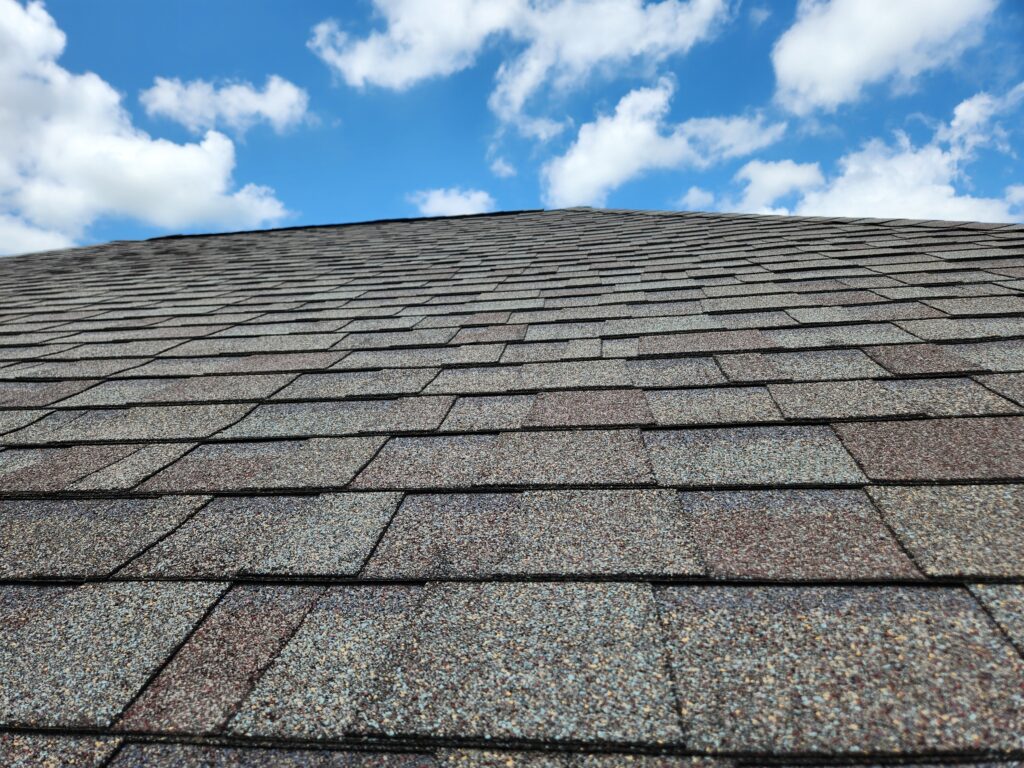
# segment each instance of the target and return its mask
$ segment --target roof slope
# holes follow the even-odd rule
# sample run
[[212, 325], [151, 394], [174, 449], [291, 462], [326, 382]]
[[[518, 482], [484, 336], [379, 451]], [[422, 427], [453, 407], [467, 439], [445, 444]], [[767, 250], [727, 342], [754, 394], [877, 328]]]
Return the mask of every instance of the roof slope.
[[788, 759], [821, 762], [1021, 760], [1024, 747], [1024, 228], [941, 222], [812, 219], [571, 210], [118, 243], [0, 260], [0, 763], [97, 766], [620, 766], [715, 766]]

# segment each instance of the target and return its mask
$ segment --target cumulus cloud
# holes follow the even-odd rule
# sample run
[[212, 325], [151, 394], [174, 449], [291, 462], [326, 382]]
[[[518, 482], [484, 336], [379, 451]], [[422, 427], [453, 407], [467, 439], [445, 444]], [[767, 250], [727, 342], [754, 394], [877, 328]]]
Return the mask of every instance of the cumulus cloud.
[[305, 90], [276, 75], [270, 75], [261, 91], [248, 82], [229, 83], [218, 86], [206, 80], [194, 80], [186, 83], [176, 78], [155, 77], [153, 86], [141, 92], [140, 99], [148, 115], [168, 118], [178, 122], [194, 133], [224, 125], [242, 134], [257, 122], [268, 122], [277, 133], [282, 133], [307, 119], [308, 96]]
[[409, 195], [409, 201], [416, 205], [420, 213], [425, 216], [451, 216], [484, 213], [494, 210], [495, 202], [491, 195], [483, 190], [455, 188], [440, 188], [418, 191]]
[[785, 160], [773, 162], [755, 160], [747, 163], [735, 175], [735, 180], [746, 182], [743, 198], [731, 207], [736, 210], [757, 213], [779, 213], [785, 211], [772, 207], [773, 203], [789, 194], [820, 186], [825, 182], [818, 163], [797, 163], [791, 160]]
[[709, 191], [696, 186], [691, 186], [685, 194], [678, 200], [678, 206], [684, 210], [697, 211], [706, 211], [711, 209], [715, 201], [715, 195]]
[[965, 172], [980, 147], [987, 146], [1007, 152], [1006, 131], [998, 122], [999, 117], [1015, 109], [1024, 98], [1024, 83], [1002, 97], [981, 93], [959, 104], [950, 123], [939, 125], [930, 141], [916, 146], [906, 134], [899, 131], [891, 143], [875, 138], [839, 159], [837, 173], [825, 180], [816, 164], [799, 164], [789, 161], [748, 163], [736, 176], [748, 185], [740, 202], [725, 201], [723, 209], [789, 211], [772, 207], [782, 197], [795, 191], [800, 193], [792, 211], [804, 215], [971, 220], [1002, 222], [1024, 220], [1024, 185], [1008, 186], [1002, 197], [984, 197], [961, 193], [958, 187], [970, 182]]
[[23, 6], [13, 0], [0, 0], [0, 254], [71, 244], [97, 218], [108, 215], [132, 217], [146, 223], [171, 228], [190, 226], [256, 227], [280, 219], [287, 213], [270, 188], [252, 185], [233, 190], [234, 144], [224, 135], [210, 130], [199, 142], [180, 144], [152, 137], [133, 126], [116, 90], [93, 73], [73, 74], [56, 63], [65, 46], [65, 36], [39, 1]]
[[582, 84], [595, 70], [608, 71], [634, 62], [653, 63], [687, 51], [696, 43], [711, 36], [717, 23], [728, 15], [727, 0], [664, 0], [644, 5], [643, 0], [448, 0], [441, 11], [433, 0], [373, 0], [386, 27], [358, 40], [348, 35], [331, 19], [315, 26], [308, 45], [345, 83], [357, 87], [372, 85], [401, 90], [428, 78], [446, 76], [472, 66], [488, 40], [502, 35], [519, 46], [519, 53], [501, 63], [489, 104], [502, 121], [516, 125], [523, 134], [537, 138], [550, 138], [564, 128], [564, 121], [526, 115], [527, 102], [547, 86], [563, 92]]
[[609, 192], [633, 178], [651, 170], [688, 167], [705, 168], [724, 159], [745, 155], [769, 145], [781, 138], [785, 130], [785, 123], [766, 124], [761, 115], [729, 117], [695, 118], [674, 125], [666, 121], [674, 84], [665, 77], [653, 87], [633, 90], [619, 101], [613, 114], [599, 116], [595, 121], [582, 125], [575, 141], [565, 154], [549, 161], [542, 170], [546, 202], [553, 207], [581, 205], [603, 205]]
[[515, 167], [503, 157], [498, 157], [491, 161], [490, 168], [491, 172], [500, 178], [509, 178], [515, 176], [517, 172]]
[[980, 42], [983, 27], [999, 0], [800, 0], [796, 21], [775, 44], [772, 55], [777, 84], [776, 98], [782, 105], [798, 114], [806, 114], [816, 109], [833, 110], [843, 103], [855, 101], [866, 86], [890, 81], [897, 89], [908, 89], [918, 75], [954, 62], [964, 51]]

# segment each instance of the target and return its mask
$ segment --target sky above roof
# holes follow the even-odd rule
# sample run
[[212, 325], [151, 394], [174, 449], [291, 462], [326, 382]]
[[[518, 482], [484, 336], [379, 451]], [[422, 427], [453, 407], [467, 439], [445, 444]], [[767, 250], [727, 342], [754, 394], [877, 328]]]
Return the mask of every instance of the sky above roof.
[[545, 207], [592, 206], [1007, 221], [1024, 221], [1024, 6], [1015, 0], [661, 0], [364, 0], [352, 3], [178, 0], [173, 3], [139, 3], [134, 0], [53, 0], [43, 3], [0, 0], [0, 254], [175, 232], [212, 231]]

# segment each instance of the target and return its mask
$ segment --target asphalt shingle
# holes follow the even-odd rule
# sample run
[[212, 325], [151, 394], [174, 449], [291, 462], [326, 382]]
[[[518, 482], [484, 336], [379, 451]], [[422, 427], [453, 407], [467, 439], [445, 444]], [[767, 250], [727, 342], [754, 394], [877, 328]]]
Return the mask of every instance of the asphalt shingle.
[[895, 541], [861, 490], [762, 490], [746, 491], [685, 492], [680, 494], [680, 507], [701, 559], [713, 577], [765, 579], [786, 581], [903, 578], [918, 578], [920, 574]]
[[231, 590], [167, 665], [118, 721], [118, 730], [147, 732], [214, 733], [220, 731], [239, 704], [248, 695], [259, 676], [289, 639], [323, 592], [323, 587], [300, 586], [296, 587], [244, 585]]
[[383, 437], [355, 437], [239, 443], [209, 444], [200, 446], [141, 485], [139, 489], [150, 491], [200, 490], [221, 491], [263, 489], [315, 489], [340, 487], [348, 483], [385, 442]]
[[766, 388], [748, 387], [726, 387], [718, 388], [650, 391], [645, 394], [657, 424], [661, 426], [738, 423], [749, 422], [771, 422], [781, 420], [781, 415]]
[[653, 418], [643, 392], [635, 390], [601, 390], [597, 391], [567, 391], [544, 393], [538, 395], [525, 422], [526, 426], [544, 427], [575, 426], [639, 425], [653, 423]]
[[889, 524], [924, 572], [933, 576], [1024, 576], [1024, 485], [961, 485], [957, 486], [927, 486], [873, 487], [869, 492]]
[[98, 768], [104, 766], [121, 743], [121, 739], [106, 737], [75, 737], [20, 733], [2, 733], [0, 737], [0, 763], [9, 768]]
[[1024, 478], [1024, 452], [1018, 450], [1024, 442], [1024, 418], [992, 417], [986, 418], [938, 419], [926, 421], [891, 421], [868, 423], [837, 424], [836, 428], [846, 447], [860, 463], [869, 477], [876, 480], [972, 480]]
[[208, 437], [238, 420], [253, 407], [250, 403], [224, 405], [193, 405], [57, 411], [44, 419], [13, 434], [4, 436], [4, 441], [12, 444], [25, 443], [190, 439]]
[[569, 574], [654, 574], [675, 575], [700, 574], [703, 569], [695, 554], [692, 533], [674, 492], [659, 490], [634, 490], [626, 491], [538, 491], [514, 494], [413, 495], [406, 499], [362, 574], [369, 578], [426, 578], [469, 576]]
[[360, 568], [396, 509], [401, 496], [391, 493], [346, 493], [309, 496], [238, 497], [216, 499], [180, 528], [130, 564], [123, 574], [135, 577], [228, 577], [239, 574], [314, 575], [352, 575]]
[[412, 432], [433, 430], [440, 425], [454, 401], [454, 397], [436, 396], [420, 396], [392, 400], [330, 401], [259, 405], [239, 422], [221, 432], [220, 438], [258, 438], [328, 436], [389, 432]]
[[0, 562], [0, 578], [60, 577], [100, 577], [108, 575], [179, 525], [206, 501], [207, 497], [166, 496], [160, 499], [0, 500], [0, 541], [4, 542], [4, 555]]
[[821, 587], [817, 588], [669, 587], [657, 590], [668, 638], [668, 645], [688, 744], [694, 749], [782, 753], [913, 753], [921, 751], [970, 751], [980, 744], [999, 749], [1020, 749], [1024, 739], [1024, 710], [1021, 706], [1024, 662], [963, 590], [945, 589]]
[[969, 378], [955, 379], [938, 379], [886, 380], [880, 381], [866, 380], [794, 384], [772, 384], [769, 388], [773, 397], [787, 418], [804, 419], [830, 419], [919, 415], [938, 416], [1009, 414], [1019, 413], [1019, 407], [984, 388]]
[[22, 625], [0, 625], [0, 725], [107, 727], [225, 589], [221, 584], [129, 583], [87, 584], [62, 594], [35, 617]]
[[669, 486], [764, 485], [835, 484], [864, 482], [864, 476], [831, 430], [826, 427], [780, 427], [747, 427], [646, 432], [644, 437], [659, 484]]
[[[659, 637], [658, 621], [650, 586], [628, 584], [431, 584], [424, 587], [335, 588], [323, 598], [233, 720], [230, 730], [242, 734], [327, 738], [348, 732], [529, 739], [663, 742], [680, 737]], [[327, 706], [316, 720], [303, 716], [316, 701]]]

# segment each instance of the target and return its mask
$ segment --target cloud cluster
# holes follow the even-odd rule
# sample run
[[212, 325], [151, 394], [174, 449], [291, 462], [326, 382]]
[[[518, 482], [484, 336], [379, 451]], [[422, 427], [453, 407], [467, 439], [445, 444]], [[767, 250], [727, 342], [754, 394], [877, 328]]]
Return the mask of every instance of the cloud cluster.
[[447, 76], [471, 66], [489, 39], [504, 35], [520, 48], [519, 52], [500, 66], [488, 105], [503, 122], [517, 126], [524, 135], [546, 140], [564, 129], [565, 121], [527, 115], [527, 103], [545, 87], [565, 91], [581, 85], [595, 70], [609, 71], [634, 62], [656, 63], [673, 54], [685, 53], [696, 43], [711, 36], [717, 23], [728, 15], [727, 0], [668, 0], [647, 4], [640, 0], [450, 0], [442, 13], [433, 0], [373, 0], [386, 27], [358, 40], [349, 36], [331, 19], [316, 26], [308, 46], [349, 85], [359, 87], [372, 85], [401, 90], [430, 77]]
[[451, 216], [484, 213], [494, 210], [496, 201], [484, 190], [455, 188], [441, 188], [418, 191], [408, 196], [409, 202], [415, 204], [422, 215], [427, 216]]
[[595, 121], [581, 126], [575, 141], [566, 153], [549, 161], [543, 168], [545, 202], [552, 206], [603, 205], [610, 191], [645, 172], [658, 169], [705, 168], [724, 159], [743, 156], [774, 143], [782, 137], [786, 127], [784, 123], [766, 123], [762, 115], [729, 117], [693, 118], [677, 124], [668, 124], [667, 117], [674, 88], [670, 79], [663, 78], [653, 87], [633, 90], [621, 99], [612, 114], [599, 116]]
[[[906, 134], [898, 131], [892, 143], [876, 138], [838, 159], [838, 172], [826, 180], [817, 163], [800, 164], [787, 160], [773, 162], [751, 161], [736, 174], [736, 180], [746, 184], [744, 194], [738, 202], [726, 198], [718, 206], [723, 209], [756, 212], [792, 212], [803, 215], [893, 217], [1004, 222], [1024, 220], [1024, 185], [1009, 186], [1002, 197], [983, 197], [959, 193], [957, 184], [966, 180], [966, 167], [975, 159], [977, 150], [985, 145], [1007, 152], [1006, 131], [997, 118], [1015, 111], [1024, 99], [1024, 82], [1001, 97], [981, 92], [956, 106], [951, 122], [939, 125], [930, 141], [916, 146]], [[797, 198], [791, 209], [779, 207], [780, 199], [795, 193]]]
[[81, 236], [86, 228], [100, 216], [124, 216], [162, 227], [175, 228], [197, 225], [251, 228], [281, 219], [287, 213], [270, 188], [250, 184], [234, 190], [232, 175], [235, 163], [234, 144], [224, 135], [210, 130], [198, 142], [181, 144], [153, 138], [134, 126], [116, 91], [95, 73], [73, 74], [56, 63], [65, 47], [65, 36], [39, 1], [23, 6], [13, 0], [0, 0], [0, 253], [21, 252], [68, 245]]
[[267, 122], [278, 133], [282, 133], [307, 119], [308, 95], [305, 90], [278, 76], [271, 75], [261, 91], [245, 82], [223, 84], [219, 87], [205, 80], [195, 80], [185, 83], [176, 78], [155, 77], [154, 85], [140, 94], [140, 100], [148, 115], [170, 118], [195, 133], [221, 126], [228, 127], [241, 134], [258, 122]]
[[800, 0], [796, 22], [783, 34], [774, 47], [772, 57], [777, 83], [776, 98], [783, 106], [797, 114], [807, 114], [816, 109], [835, 110], [839, 105], [859, 99], [865, 86], [889, 81], [898, 89], [909, 89], [915, 77], [953, 62], [967, 49], [980, 42], [984, 24], [996, 7], [998, 0]]

